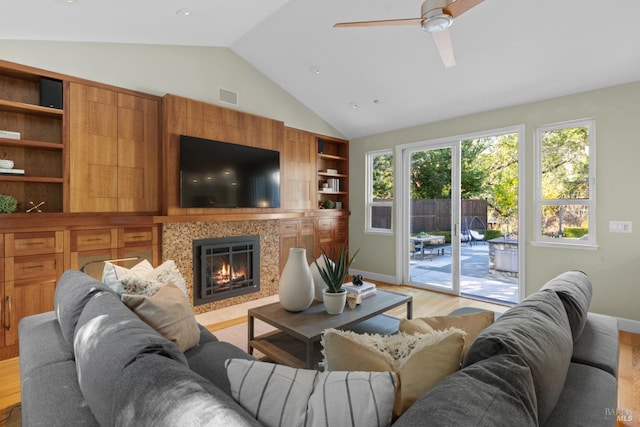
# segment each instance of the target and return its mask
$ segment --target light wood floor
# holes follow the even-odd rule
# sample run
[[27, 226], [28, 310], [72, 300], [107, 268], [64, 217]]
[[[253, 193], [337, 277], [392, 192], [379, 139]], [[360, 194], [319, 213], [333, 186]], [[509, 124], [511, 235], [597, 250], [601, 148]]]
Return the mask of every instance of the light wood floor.
[[[633, 347], [638, 348], [636, 357], [640, 357], [640, 335], [620, 331], [619, 389], [618, 394], [618, 408], [622, 414], [630, 415], [633, 420], [619, 422], [618, 427], [640, 427], [640, 396], [634, 396], [634, 390], [640, 390], [640, 378], [634, 378], [633, 357]], [[377, 284], [381, 288], [413, 295], [413, 317], [422, 317], [440, 315], [445, 315], [458, 308], [465, 307], [475, 307], [498, 311], [505, 311], [507, 307], [499, 305], [427, 291], [406, 286], [393, 286]], [[17, 358], [0, 361], [0, 409], [12, 406], [20, 402], [19, 362]], [[246, 320], [246, 313], [240, 316], [236, 311], [224, 320], [218, 320], [208, 326], [212, 330], [221, 329], [241, 322]], [[398, 316], [406, 316], [405, 306], [401, 306], [388, 313]], [[633, 384], [635, 380], [639, 385]]]

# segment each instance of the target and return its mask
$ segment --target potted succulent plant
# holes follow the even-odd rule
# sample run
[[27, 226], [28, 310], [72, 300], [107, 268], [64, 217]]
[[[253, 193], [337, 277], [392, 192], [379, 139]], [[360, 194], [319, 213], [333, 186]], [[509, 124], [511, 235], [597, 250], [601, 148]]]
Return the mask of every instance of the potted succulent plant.
[[359, 251], [359, 248], [350, 259], [348, 258], [346, 244], [341, 249], [337, 261], [332, 261], [327, 254], [321, 247], [322, 254], [322, 258], [324, 262], [322, 266], [316, 260], [314, 261], [320, 275], [327, 285], [323, 292], [323, 297], [326, 310], [328, 314], [341, 314], [346, 303], [346, 298], [347, 292], [342, 286], [349, 268]]
[[16, 199], [12, 196], [8, 195], [4, 195], [0, 194], [0, 213], [11, 213], [15, 211], [17, 207], [17, 203]]

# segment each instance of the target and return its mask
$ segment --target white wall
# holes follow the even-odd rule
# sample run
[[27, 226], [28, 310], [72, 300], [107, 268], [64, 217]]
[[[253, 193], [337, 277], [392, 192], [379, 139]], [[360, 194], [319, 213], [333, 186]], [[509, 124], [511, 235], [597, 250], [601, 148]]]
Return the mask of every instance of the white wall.
[[[595, 289], [591, 307], [592, 311], [638, 321], [640, 317], [640, 180], [640, 134], [637, 124], [640, 119], [640, 82], [508, 108], [362, 138], [350, 142], [350, 248], [361, 250], [353, 268], [382, 275], [395, 276], [395, 236], [368, 235], [364, 233], [365, 203], [363, 188], [365, 184], [365, 155], [367, 151], [393, 147], [399, 144], [433, 139], [522, 124], [526, 125], [526, 147], [525, 176], [526, 229], [519, 234], [526, 244], [526, 293], [530, 294], [540, 288], [548, 279], [568, 269], [580, 269], [590, 276]], [[594, 116], [596, 120], [597, 192], [597, 232], [599, 249], [595, 251], [541, 247], [530, 244], [533, 234], [533, 160], [534, 132], [535, 126]], [[608, 233], [609, 220], [628, 220], [634, 223], [634, 234]]]
[[215, 104], [231, 107], [218, 101], [218, 89], [223, 88], [239, 93], [239, 106], [234, 108], [250, 113], [282, 121], [288, 126], [337, 137], [343, 137], [339, 132], [229, 49], [223, 48], [96, 43], [0, 40], [0, 59], [73, 76], [161, 96], [170, 93]]

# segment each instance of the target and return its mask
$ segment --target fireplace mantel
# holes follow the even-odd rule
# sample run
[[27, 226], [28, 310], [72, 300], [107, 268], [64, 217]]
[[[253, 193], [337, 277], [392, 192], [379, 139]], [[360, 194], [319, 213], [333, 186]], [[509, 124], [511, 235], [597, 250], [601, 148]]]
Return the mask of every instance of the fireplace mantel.
[[305, 216], [305, 212], [277, 212], [273, 213], [232, 213], [210, 214], [184, 215], [153, 216], [153, 222], [157, 224], [170, 223], [197, 222], [218, 222], [241, 221], [266, 220], [277, 219], [283, 219], [300, 218]]

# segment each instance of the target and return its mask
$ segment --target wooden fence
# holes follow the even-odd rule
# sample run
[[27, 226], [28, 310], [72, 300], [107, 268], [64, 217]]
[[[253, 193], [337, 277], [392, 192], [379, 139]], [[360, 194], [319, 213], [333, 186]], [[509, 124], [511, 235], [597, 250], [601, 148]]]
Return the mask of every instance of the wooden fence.
[[[417, 200], [411, 200], [411, 234], [422, 232], [447, 231], [451, 229], [451, 200], [445, 199], [421, 199]], [[487, 225], [487, 201], [483, 199], [463, 199], [461, 205], [461, 214], [463, 219], [466, 217], [469, 223], [474, 216], [479, 217], [483, 224]], [[391, 228], [391, 210], [388, 206], [379, 208], [374, 208], [372, 214], [372, 226], [382, 228]], [[476, 227], [477, 223], [473, 225]]]

